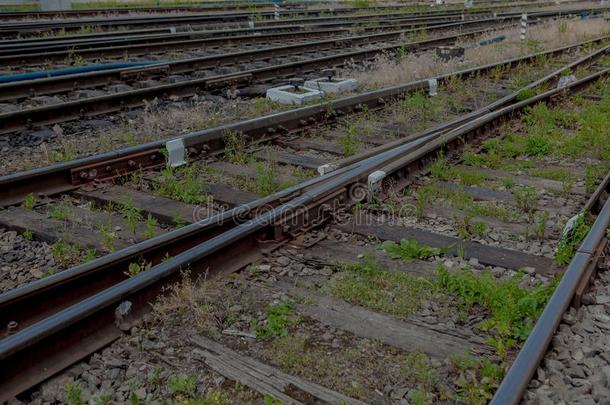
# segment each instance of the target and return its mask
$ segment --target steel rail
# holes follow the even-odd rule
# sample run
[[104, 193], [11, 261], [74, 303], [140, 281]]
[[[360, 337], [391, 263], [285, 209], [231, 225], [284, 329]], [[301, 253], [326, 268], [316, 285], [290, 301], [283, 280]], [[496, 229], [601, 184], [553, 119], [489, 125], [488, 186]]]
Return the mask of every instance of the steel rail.
[[[141, 68], [123, 68], [29, 80], [12, 82], [0, 84], [0, 102], [14, 101], [22, 98], [40, 95], [54, 94], [86, 88], [93, 88], [119, 82], [130, 82], [150, 75], [155, 76], [187, 73], [200, 69], [213, 69], [221, 66], [238, 64], [243, 61], [251, 62], [313, 51], [319, 51], [335, 49], [343, 49], [360, 45], [366, 45], [376, 42], [401, 39], [404, 35], [420, 31], [413, 29], [339, 38], [243, 51], [151, 64]], [[496, 19], [481, 20], [446, 24], [432, 27], [431, 30], [440, 32], [466, 26], [485, 26], [497, 23]], [[416, 49], [418, 45], [405, 45], [406, 49]]]
[[[140, 316], [149, 309], [149, 303], [157, 296], [164, 284], [179, 279], [181, 269], [189, 268], [191, 277], [210, 271], [217, 275], [242, 267], [259, 255], [262, 246], [289, 240], [292, 234], [304, 226], [318, 225], [329, 219], [334, 208], [359, 202], [367, 196], [358, 192], [370, 173], [409, 153], [412, 161], [391, 175], [404, 175], [406, 170], [410, 175], [422, 169], [421, 161], [426, 161], [435, 153], [451, 144], [456, 147], [482, 129], [521, 110], [525, 107], [545, 100], [565, 91], [577, 90], [610, 73], [609, 68], [561, 88], [552, 90], [489, 114], [456, 129], [436, 140], [427, 143], [422, 139], [383, 153], [383, 158], [371, 158], [364, 164], [335, 176], [327, 182], [315, 186], [278, 207], [260, 213], [253, 218], [232, 228], [137, 275], [122, 281], [13, 334], [0, 341], [0, 390], [4, 400], [22, 391], [27, 385], [45, 378], [114, 340]], [[213, 217], [202, 222], [203, 226], [217, 219]]]
[[[73, 189], [84, 183], [111, 178], [134, 170], [158, 165], [165, 139], [112, 152], [109, 152], [0, 177], [0, 207], [20, 203], [26, 195], [32, 192], [37, 194], [50, 195]], [[328, 118], [327, 111], [334, 111], [339, 115], [350, 114], [360, 103], [371, 109], [383, 107], [388, 100], [427, 86], [427, 80], [420, 80], [403, 85], [368, 92], [361, 95], [351, 96], [314, 106], [301, 108], [213, 128], [194, 132], [182, 137], [192, 157], [221, 150], [224, 146], [222, 140], [223, 134], [228, 131], [239, 132], [253, 140], [299, 130], [315, 125]], [[466, 69], [439, 77], [441, 82], [453, 76], [464, 77], [473, 73], [486, 72], [498, 66], [508, 65], [513, 66], [523, 62], [530, 62], [541, 56], [556, 55], [579, 47], [602, 42], [608, 39], [608, 35], [591, 40], [551, 50]]]
[[[409, 43], [383, 46], [367, 50], [359, 50], [302, 61], [277, 65], [235, 73], [185, 81], [78, 100], [18, 111], [0, 114], [0, 134], [8, 133], [38, 125], [44, 125], [62, 122], [109, 113], [143, 105], [145, 99], [164, 98], [170, 95], [177, 97], [189, 97], [204, 91], [216, 92], [230, 85], [243, 87], [254, 82], [264, 82], [292, 76], [299, 76], [311, 73], [324, 68], [343, 66], [348, 60], [359, 61], [372, 59], [382, 52], [393, 52], [398, 49], [402, 49], [422, 51], [438, 45], [452, 43], [458, 39], [472, 37], [491, 30], [485, 29]], [[137, 71], [133, 71], [137, 76]]]

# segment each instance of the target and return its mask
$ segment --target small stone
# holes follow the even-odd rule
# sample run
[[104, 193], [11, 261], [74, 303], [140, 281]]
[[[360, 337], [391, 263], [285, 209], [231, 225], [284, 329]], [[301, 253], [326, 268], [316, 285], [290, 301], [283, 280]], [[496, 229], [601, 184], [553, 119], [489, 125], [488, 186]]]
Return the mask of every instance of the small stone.
[[470, 266], [475, 267], [479, 265], [479, 260], [476, 258], [470, 258], [468, 262]]
[[536, 270], [534, 267], [525, 266], [527, 267], [523, 267], [523, 271], [528, 274], [532, 275], [535, 274]]
[[577, 321], [575, 317], [572, 315], [568, 313], [565, 313], [563, 317], [563, 322], [564, 322], [569, 325], [574, 325], [576, 322]]
[[286, 266], [290, 264], [290, 259], [284, 256], [280, 256], [275, 260], [278, 264], [282, 266]]
[[610, 388], [610, 365], [609, 365], [602, 368], [602, 373], [603, 377], [604, 385], [606, 388]]

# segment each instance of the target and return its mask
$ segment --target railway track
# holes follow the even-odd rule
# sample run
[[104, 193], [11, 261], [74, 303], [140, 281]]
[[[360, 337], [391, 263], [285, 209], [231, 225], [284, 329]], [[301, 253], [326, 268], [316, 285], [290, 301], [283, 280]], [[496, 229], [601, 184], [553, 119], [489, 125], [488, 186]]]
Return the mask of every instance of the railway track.
[[[295, 37], [314, 37], [331, 34], [351, 34], [347, 27], [354, 25], [359, 32], [418, 28], [460, 22], [464, 20], [464, 15], [450, 14], [437, 19], [411, 19], [397, 18], [393, 19], [339, 22], [320, 24], [303, 31], [304, 25], [281, 25], [276, 27], [285, 31], [296, 30], [298, 32], [275, 32], [266, 34], [253, 29], [248, 30], [249, 34], [256, 31], [258, 36], [244, 35], [242, 30], [232, 31], [190, 31], [166, 34], [158, 34], [124, 38], [91, 38], [72, 40], [57, 38], [46, 40], [34, 40], [10, 41], [0, 47], [0, 62], [7, 66], [16, 65], [23, 67], [33, 64], [48, 63], [52, 61], [64, 61], [75, 55], [86, 60], [93, 58], [98, 59], [103, 56], [118, 57], [123, 58], [127, 55], [132, 57], [157, 51], [197, 48], [202, 45], [209, 46], [224, 44], [253, 43]], [[517, 18], [521, 13], [497, 13], [493, 15], [471, 15], [467, 20], [485, 20], [491, 18]], [[534, 12], [532, 18], [547, 17], [547, 13], [538, 14]]]
[[[108, 58], [121, 58], [132, 57], [142, 55], [153, 55], [157, 52], [164, 52], [194, 49], [198, 53], [228, 52], [233, 47], [261, 43], [268, 47], [275, 45], [286, 44], [291, 41], [309, 38], [327, 39], [330, 37], [345, 38], [348, 42], [352, 36], [364, 34], [369, 31], [387, 31], [424, 29], [428, 28], [432, 30], [439, 27], [463, 24], [461, 19], [449, 19], [434, 22], [408, 23], [364, 29], [359, 29], [355, 32], [346, 28], [327, 28], [308, 30], [303, 30], [298, 26], [280, 26], [284, 31], [267, 33], [249, 29], [248, 35], [231, 35], [232, 32], [223, 31], [227, 36], [218, 36], [205, 31], [174, 34], [159, 36], [149, 36], [124, 40], [119, 42], [142, 42], [142, 44], [117, 45], [116, 42], [100, 47], [94, 42], [92, 49], [80, 49], [72, 44], [60, 45], [63, 50], [53, 51], [53, 46], [46, 46], [45, 52], [40, 52], [47, 44], [43, 44], [14, 53], [14, 50], [0, 51], [0, 61], [6, 66], [17, 66], [21, 69], [31, 67], [41, 63], [47, 65], [52, 62], [64, 64], [73, 57], [99, 61]], [[180, 55], [172, 55], [170, 59], [176, 59]], [[253, 31], [259, 34], [253, 36]], [[178, 40], [182, 37], [189, 39]], [[490, 19], [482, 19], [478, 21], [484, 21]], [[374, 33], [370, 38], [375, 38]], [[192, 39], [200, 36], [200, 39]]]
[[[167, 16], [121, 17], [109, 19], [86, 19], [87, 27], [93, 27], [97, 29], [105, 29], [123, 27], [157, 27], [169, 25], [173, 26], [189, 24], [197, 26], [201, 25], [222, 24], [271, 25], [277, 25], [286, 22], [297, 24], [314, 25], [327, 23], [343, 19], [345, 24], [352, 20], [370, 20], [375, 16], [388, 19], [399, 19], [402, 15], [405, 19], [414, 14], [409, 10], [402, 13], [397, 13], [395, 8], [392, 13], [385, 13], [342, 16], [319, 17], [302, 19], [298, 17], [294, 18], [283, 18], [279, 20], [273, 19], [273, 12], [267, 13], [256, 13], [252, 14], [242, 13], [207, 15], [186, 14], [188, 15]], [[31, 33], [81, 30], [84, 20], [78, 20], [54, 21], [10, 22], [0, 23], [0, 35], [7, 37]], [[512, 7], [519, 11], [524, 8], [556, 5], [556, 3], [522, 3], [502, 4], [481, 8], [474, 8], [469, 10], [469, 14], [490, 13]], [[417, 13], [415, 18], [426, 19], [443, 18], [448, 14], [463, 14], [463, 9], [453, 10], [449, 9], [448, 11]], [[335, 10], [329, 13], [333, 14]]]
[[[167, 97], [189, 97], [201, 92], [218, 92], [231, 86], [240, 87], [250, 86], [255, 83], [276, 82], [282, 78], [298, 76], [306, 76], [320, 70], [344, 65], [348, 61], [357, 61], [370, 60], [383, 52], [393, 52], [397, 50], [420, 51], [439, 45], [451, 44], [457, 40], [479, 35], [491, 29], [491, 28], [470, 30], [456, 35], [446, 35], [421, 41], [403, 42], [400, 33], [379, 34], [377, 38], [383, 42], [376, 44], [363, 44], [363, 49], [344, 49], [338, 52], [336, 47], [344, 42], [326, 41], [311, 44], [289, 46], [270, 50], [254, 51], [238, 54], [175, 62], [172, 66], [181, 66], [187, 69], [202, 69], [207, 63], [210, 68], [223, 58], [228, 63], [239, 61], [248, 55], [266, 55], [267, 59], [279, 53], [290, 54], [296, 49], [317, 49], [330, 46], [329, 56], [317, 57], [304, 54], [302, 60], [253, 68], [242, 71], [221, 71], [217, 74], [201, 78], [186, 80], [182, 79], [168, 84], [157, 84], [128, 91], [119, 91], [113, 94], [78, 99], [0, 114], [1, 129], [0, 133], [9, 133], [22, 129], [114, 112], [144, 105], [145, 101], [157, 98], [161, 100]], [[163, 66], [151, 66], [129, 71], [119, 69], [76, 75], [60, 76], [23, 82], [9, 83], [2, 85], [2, 95], [24, 97], [27, 88], [35, 95], [53, 93], [74, 89], [74, 80], [78, 77], [79, 82], [86, 82], [88, 86], [104, 85], [108, 83], [108, 78], [117, 77], [123, 81], [129, 78], [137, 80], [163, 70]], [[470, 23], [470, 28], [480, 24], [489, 25], [496, 21]], [[356, 41], [366, 41], [371, 37], [363, 36]], [[383, 40], [390, 41], [390, 45], [384, 44]]]
[[[342, 140], [353, 131], [365, 139], [386, 139], [377, 149], [324, 166], [325, 175], [252, 202], [234, 201], [229, 211], [216, 204], [205, 204], [193, 218], [200, 221], [0, 295], [0, 310], [3, 325], [15, 321], [0, 343], [0, 361], [13, 367], [3, 367], [3, 393], [15, 394], [118, 337], [138, 317], [168, 278], [179, 279], [178, 270], [188, 263], [193, 276], [207, 269], [225, 275], [265, 256], [271, 268], [282, 262], [285, 270], [304, 263], [313, 273], [298, 275], [298, 284], [288, 283], [290, 272], [276, 276], [278, 283], [262, 283], [254, 276], [254, 281], [242, 291], [222, 286], [230, 302], [235, 295], [264, 297], [308, 294], [295, 308], [308, 319], [303, 325], [290, 324], [289, 333], [299, 332], [309, 336], [325, 321], [356, 339], [375, 338], [398, 350], [419, 351], [437, 360], [450, 356], [441, 350], [454, 347], [482, 354], [496, 364], [498, 355], [485, 342], [486, 332], [459, 324], [447, 336], [415, 314], [406, 328], [405, 315], [348, 296], [320, 297], [316, 289], [311, 297], [305, 286], [321, 282], [341, 285], [342, 280], [375, 282], [379, 269], [366, 263], [340, 267], [338, 274], [317, 272], [311, 267], [334, 268], [337, 256], [355, 264], [362, 249], [353, 250], [354, 243], [366, 247], [375, 257], [383, 256], [366, 237], [377, 234], [381, 240], [417, 239], [416, 245], [450, 249], [439, 262], [466, 263], [476, 267], [502, 266], [501, 273], [525, 267], [529, 273], [547, 274], [557, 270], [543, 250], [524, 252], [506, 232], [553, 247], [563, 219], [582, 209], [589, 188], [582, 177], [572, 181], [570, 186], [505, 167], [498, 171], [462, 167], [469, 153], [487, 156], [494, 139], [504, 135], [498, 120], [518, 132], [533, 117], [522, 109], [581, 89], [593, 100], [599, 96], [586, 90], [588, 85], [605, 77], [609, 71], [597, 62], [607, 53], [607, 46], [586, 57], [557, 61], [562, 68], [549, 73], [548, 59], [525, 70], [519, 62], [541, 60], [539, 55], [461, 72], [458, 76], [477, 89], [488, 88], [489, 92], [464, 93], [454, 74], [439, 78], [439, 105], [452, 98], [453, 111], [420, 109], [430, 83], [422, 81], [252, 121], [206, 131], [183, 139], [193, 159], [202, 150], [206, 158], [223, 151], [237, 162], [242, 154], [253, 155], [268, 163], [315, 168], [333, 152], [333, 142], [288, 136], [287, 131], [298, 133], [338, 116]], [[99, 181], [98, 169], [110, 166], [111, 178], [137, 167], [155, 155], [160, 156], [160, 143], [0, 178], [0, 195], [3, 206], [28, 200], [31, 192], [49, 195], [73, 190], [82, 182]], [[193, 212], [193, 207], [131, 190], [132, 203], [118, 198], [126, 193], [119, 188], [88, 191], [84, 189], [75, 195], [101, 205], [111, 202], [147, 212], [162, 222], [176, 224], [173, 208], [183, 213]], [[259, 375], [247, 381], [234, 367], [214, 367], [216, 358], [203, 348], [201, 355], [209, 367], [260, 392], [282, 400], [298, 400], [290, 390], [279, 389], [290, 376], [284, 375], [265, 389]], [[496, 238], [487, 238], [468, 209], [483, 211], [479, 202], [506, 205], [504, 213], [516, 212], [518, 216], [488, 217], [480, 221], [498, 228]], [[329, 402], [346, 400], [332, 381], [332, 391], [319, 387], [329, 381], [303, 381], [302, 369], [294, 384], [308, 395]], [[238, 130], [261, 147], [263, 141], [272, 141], [289, 150], [242, 150], [230, 136]], [[232, 361], [248, 363], [249, 348], [235, 354], [238, 337], [223, 338], [214, 352], [228, 354]], [[429, 277], [435, 263], [419, 261], [413, 264], [389, 263], [391, 267]], [[452, 201], [442, 191], [454, 188], [472, 197], [472, 206], [451, 206]], [[577, 71], [580, 79], [561, 90], [551, 90], [562, 73]], [[378, 118], [391, 124], [377, 132], [366, 127], [367, 121], [375, 121], [371, 112], [380, 109], [389, 115]], [[533, 237], [527, 225], [544, 212], [550, 213], [542, 232]], [[400, 108], [405, 108], [411, 128], [431, 128], [421, 133], [401, 133]], [[392, 322], [401, 338], [370, 323], [373, 315], [378, 322]], [[354, 392], [361, 400], [375, 400], [374, 388], [365, 384], [365, 394]], [[125, 274], [129, 262], [147, 269], [129, 277]], [[398, 203], [415, 209], [405, 217], [391, 208]], [[133, 176], [134, 184], [157, 184], [163, 180]], [[483, 173], [484, 180], [476, 187], [462, 182]], [[320, 319], [321, 308], [324, 314], [350, 313], [352, 323], [338, 315]], [[192, 339], [196, 347], [215, 344], [202, 337]], [[34, 205], [62, 205], [37, 196]], [[250, 348], [266, 348], [264, 340], [247, 341]], [[543, 77], [522, 89], [523, 77]], [[19, 210], [6, 211], [2, 223], [16, 217]], [[547, 191], [534, 199], [528, 186]], [[440, 229], [448, 223], [463, 234]], [[399, 193], [406, 184], [414, 191], [410, 194]], [[422, 212], [416, 211], [424, 197], [428, 199]], [[585, 207], [598, 206], [603, 193], [597, 193], [596, 202]], [[267, 306], [286, 305], [295, 310], [287, 300]], [[531, 276], [535, 282], [544, 284], [548, 279]], [[564, 54], [564, 50], [544, 54], [548, 57]], [[80, 350], [72, 345], [77, 331]], [[402, 223], [414, 213], [417, 221]], [[370, 270], [372, 279], [358, 279]], [[579, 160], [561, 163], [572, 168]], [[358, 222], [358, 218], [376, 219], [372, 222]], [[444, 157], [437, 160], [439, 150], [445, 150]], [[423, 392], [437, 399], [438, 392]], [[356, 114], [342, 122], [343, 114]], [[430, 176], [428, 165], [436, 159]], [[435, 337], [426, 342], [421, 334]], [[282, 251], [288, 242], [296, 246]], [[470, 145], [463, 154], [463, 141]], [[78, 217], [86, 217], [79, 206]], [[63, 185], [69, 177], [74, 184]], [[269, 172], [256, 173], [259, 179]], [[29, 211], [34, 217], [40, 208]], [[163, 232], [153, 226], [151, 232]], [[75, 236], [84, 235], [72, 229]]]

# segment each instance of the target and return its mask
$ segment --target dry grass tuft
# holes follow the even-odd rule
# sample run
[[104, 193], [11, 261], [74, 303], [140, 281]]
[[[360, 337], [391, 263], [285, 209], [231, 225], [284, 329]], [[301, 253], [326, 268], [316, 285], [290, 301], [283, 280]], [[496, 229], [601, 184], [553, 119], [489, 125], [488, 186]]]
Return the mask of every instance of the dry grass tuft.
[[506, 31], [492, 32], [480, 37], [475, 42], [498, 35], [505, 35], [506, 39], [502, 42], [477, 48], [467, 49], [465, 53], [464, 62], [451, 61], [447, 63], [439, 60], [433, 52], [415, 55], [410, 53], [398, 59], [388, 54], [379, 55], [373, 62], [354, 64], [350, 64], [342, 71], [342, 76], [355, 78], [366, 88], [370, 89], [399, 84], [445, 74], [456, 70], [504, 60], [580, 42], [610, 33], [610, 24], [601, 18], [594, 20], [564, 20], [530, 27], [528, 31], [528, 37], [526, 41], [519, 41], [519, 32], [517, 28]]
[[213, 311], [210, 303], [212, 299], [210, 292], [215, 290], [212, 282], [204, 279], [192, 281], [188, 273], [183, 273], [181, 281], [172, 285], [166, 289], [164, 294], [153, 304], [153, 315], [156, 320], [162, 322], [167, 322], [171, 320], [187, 319], [197, 326], [198, 330], [207, 330]]

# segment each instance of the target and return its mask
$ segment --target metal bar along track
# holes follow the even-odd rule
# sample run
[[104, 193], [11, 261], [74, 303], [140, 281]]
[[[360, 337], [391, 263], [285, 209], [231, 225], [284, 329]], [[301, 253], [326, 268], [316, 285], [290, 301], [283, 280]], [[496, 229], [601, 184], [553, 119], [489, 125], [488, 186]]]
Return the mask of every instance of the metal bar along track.
[[[570, 84], [565, 88], [552, 90], [493, 112], [453, 130], [430, 143], [423, 138], [368, 159], [350, 170], [325, 177], [328, 181], [311, 187], [278, 207], [264, 212], [192, 248], [135, 276], [120, 282], [11, 335], [0, 341], [0, 390], [4, 400], [20, 392], [31, 384], [51, 375], [59, 369], [104, 346], [121, 334], [121, 328], [128, 328], [136, 318], [147, 311], [149, 302], [160, 292], [162, 285], [177, 278], [181, 269], [188, 267], [193, 277], [207, 269], [221, 268], [225, 271], [231, 271], [258, 256], [262, 246], [280, 242], [290, 238], [291, 234], [310, 221], [318, 223], [328, 218], [333, 206], [355, 204], [358, 193], [354, 193], [354, 187], [362, 187], [370, 173], [398, 161], [404, 163], [393, 172], [388, 172], [388, 176], [413, 176], [415, 172], [422, 170], [421, 162], [436, 154], [439, 149], [459, 146], [464, 140], [475, 136], [481, 129], [520, 111], [527, 106], [546, 100], [567, 90], [577, 90], [609, 74], [609, 68]], [[220, 218], [212, 217], [196, 225], [207, 226]], [[122, 252], [117, 252], [114, 257], [120, 256]], [[410, 159], [403, 161], [406, 154]]]

